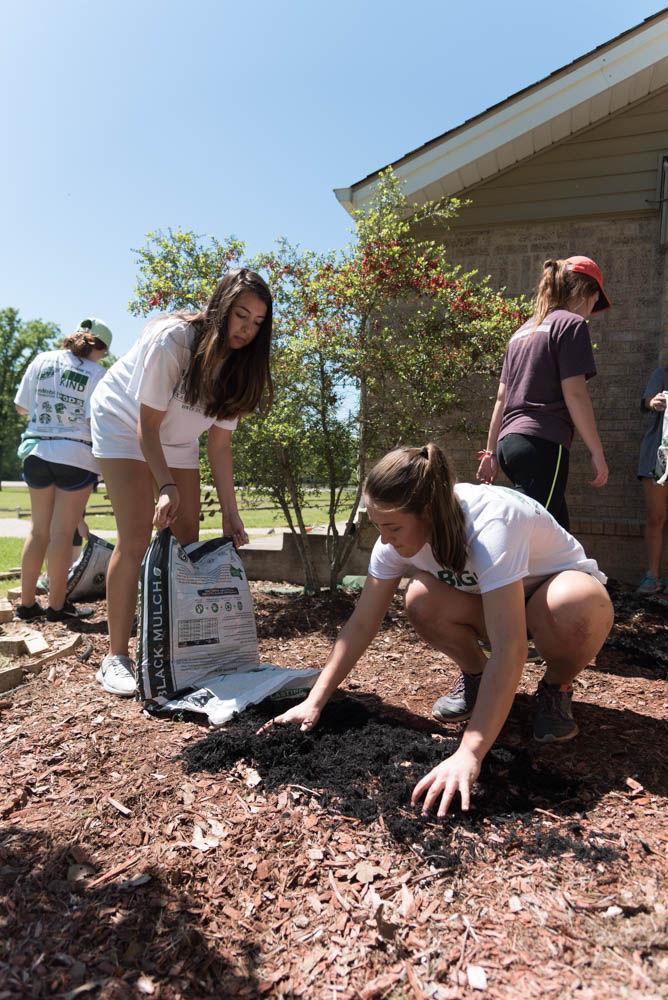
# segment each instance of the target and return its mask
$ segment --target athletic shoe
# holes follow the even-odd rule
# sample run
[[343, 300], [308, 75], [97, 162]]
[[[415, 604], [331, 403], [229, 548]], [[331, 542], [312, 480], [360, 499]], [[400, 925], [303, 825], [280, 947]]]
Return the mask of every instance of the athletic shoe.
[[573, 686], [569, 685], [550, 684], [541, 679], [536, 694], [536, 705], [534, 717], [534, 739], [541, 743], [547, 743], [570, 740], [580, 732], [573, 717], [572, 708]]
[[74, 621], [90, 617], [94, 612], [94, 608], [75, 606], [71, 601], [65, 601], [61, 609], [56, 610], [49, 606], [46, 610], [46, 619], [50, 622], [65, 622]]
[[660, 593], [662, 589], [662, 583], [658, 579], [648, 572], [647, 572], [641, 581], [635, 592], [638, 595], [643, 596], [647, 596]]
[[42, 605], [37, 602], [30, 606], [26, 606], [22, 604], [17, 604], [15, 608], [15, 614], [17, 618], [23, 621], [32, 621], [44, 618], [45, 610]]
[[482, 674], [471, 674], [460, 672], [456, 685], [449, 694], [438, 699], [432, 709], [433, 716], [439, 720], [444, 722], [465, 720], [471, 717], [477, 696]]
[[136, 667], [133, 661], [129, 656], [113, 654], [108, 654], [104, 658], [95, 676], [97, 681], [107, 692], [124, 697], [133, 696], [136, 692], [136, 684], [135, 675]]

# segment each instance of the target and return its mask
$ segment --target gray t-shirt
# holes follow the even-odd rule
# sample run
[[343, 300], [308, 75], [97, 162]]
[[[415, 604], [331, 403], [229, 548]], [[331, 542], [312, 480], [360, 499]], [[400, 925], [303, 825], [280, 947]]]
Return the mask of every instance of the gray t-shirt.
[[663, 412], [647, 411], [644, 404], [644, 399], [650, 399], [658, 393], [668, 389], [668, 366], [661, 366], [653, 371], [644, 390], [640, 405], [644, 413], [651, 412], [651, 420], [647, 420], [647, 428], [641, 443], [637, 477], [655, 479], [655, 472], [657, 461], [657, 453], [661, 439], [663, 420]]
[[572, 441], [574, 427], [562, 391], [561, 382], [565, 379], [581, 375], [588, 379], [597, 373], [587, 324], [582, 317], [566, 310], [554, 310], [536, 327], [534, 320], [529, 320], [511, 337], [504, 360], [500, 381], [506, 385], [506, 398], [499, 439], [511, 433], [518, 433], [545, 439], [569, 448]]

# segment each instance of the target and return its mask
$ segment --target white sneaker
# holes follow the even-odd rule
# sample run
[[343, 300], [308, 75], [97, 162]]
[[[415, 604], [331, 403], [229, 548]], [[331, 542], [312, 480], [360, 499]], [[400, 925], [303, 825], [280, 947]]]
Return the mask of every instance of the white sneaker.
[[132, 658], [122, 655], [110, 654], [105, 656], [95, 676], [97, 681], [107, 692], [124, 697], [133, 696], [136, 692], [136, 682], [135, 675], [136, 667]]

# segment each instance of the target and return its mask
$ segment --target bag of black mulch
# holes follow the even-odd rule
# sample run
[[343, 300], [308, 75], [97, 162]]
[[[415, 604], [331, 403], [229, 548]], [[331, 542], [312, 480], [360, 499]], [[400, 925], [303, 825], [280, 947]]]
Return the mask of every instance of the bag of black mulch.
[[315, 670], [295, 670], [260, 664], [252, 599], [242, 561], [230, 538], [221, 537], [182, 547], [167, 528], [156, 534], [144, 557], [140, 580], [137, 668], [139, 694], [149, 708], [175, 712], [192, 711], [206, 715], [213, 724], [221, 724], [250, 704], [256, 703], [277, 692], [310, 687], [319, 672]]
[[106, 594], [106, 573], [114, 546], [102, 538], [90, 533], [86, 544], [78, 558], [70, 568], [67, 582], [66, 595], [69, 600], [87, 600], [104, 598]]

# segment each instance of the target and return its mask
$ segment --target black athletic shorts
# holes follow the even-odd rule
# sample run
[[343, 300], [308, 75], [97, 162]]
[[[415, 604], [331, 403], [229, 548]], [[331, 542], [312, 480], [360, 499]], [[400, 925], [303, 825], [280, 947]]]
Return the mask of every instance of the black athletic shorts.
[[541, 503], [554, 517], [561, 526], [569, 530], [569, 516], [565, 496], [569, 467], [569, 450], [562, 445], [538, 437], [510, 432], [498, 442], [497, 453], [499, 464], [516, 489]]
[[88, 470], [64, 464], [47, 461], [33, 455], [28, 455], [24, 460], [23, 464], [22, 477], [31, 489], [44, 489], [53, 485], [64, 491], [74, 492], [89, 487], [98, 482], [98, 475]]

